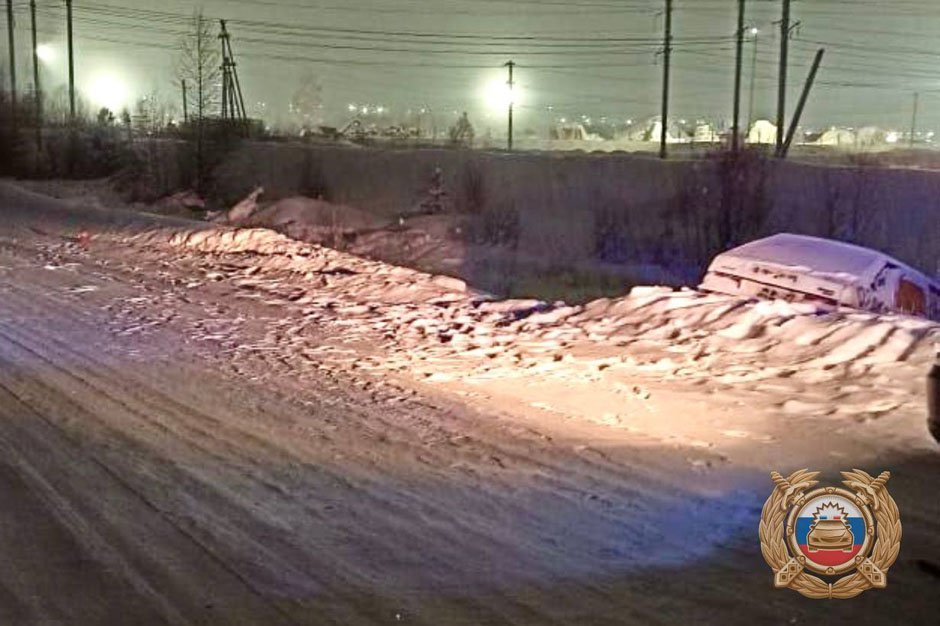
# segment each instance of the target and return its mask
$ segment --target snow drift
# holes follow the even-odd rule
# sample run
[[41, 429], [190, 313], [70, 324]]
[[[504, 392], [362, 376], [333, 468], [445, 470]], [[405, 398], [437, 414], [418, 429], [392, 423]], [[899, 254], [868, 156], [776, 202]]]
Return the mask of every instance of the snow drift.
[[[675, 371], [731, 374], [744, 355], [761, 355], [760, 361], [775, 367], [830, 368], [837, 364], [902, 362], [940, 328], [935, 323], [907, 316], [832, 309], [810, 302], [756, 301], [730, 295], [664, 287], [636, 287], [623, 297], [598, 299], [581, 306], [526, 300], [496, 300], [488, 294], [468, 288], [462, 280], [446, 276], [437, 276], [301, 242], [265, 229], [219, 229], [191, 231], [154, 231], [128, 240], [138, 245], [172, 245], [214, 255], [253, 254], [250, 264], [263, 272], [287, 270], [315, 283], [307, 285], [312, 297], [349, 303], [353, 317], [364, 317], [362, 328], [369, 333], [380, 327], [410, 346], [414, 337], [434, 337], [433, 349], [459, 355], [472, 346], [508, 353], [523, 346], [548, 353], [563, 348], [567, 354], [589, 347], [609, 354], [628, 353], [627, 346], [637, 346], [650, 341], [668, 344], [672, 352], [685, 357], [657, 365]], [[775, 375], [778, 370], [762, 368], [745, 374], [748, 380]], [[407, 314], [394, 305], [409, 304]], [[336, 312], [323, 311], [324, 320]], [[348, 333], [361, 332], [349, 324]], [[342, 324], [352, 323], [346, 315]]]

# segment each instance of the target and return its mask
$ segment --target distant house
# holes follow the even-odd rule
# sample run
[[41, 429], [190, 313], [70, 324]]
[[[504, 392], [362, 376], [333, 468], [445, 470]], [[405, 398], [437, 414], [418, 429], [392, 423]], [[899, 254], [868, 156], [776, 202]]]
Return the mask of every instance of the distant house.
[[596, 141], [602, 138], [595, 134], [589, 133], [582, 124], [576, 123], [558, 124], [550, 129], [550, 138], [554, 140], [581, 141]]
[[[631, 141], [644, 142], [659, 142], [661, 138], [662, 128], [662, 124], [659, 117], [655, 117], [633, 126], [628, 130], [626, 138]], [[691, 137], [683, 131], [681, 127], [674, 123], [670, 123], [667, 129], [666, 138], [667, 143], [684, 143], [689, 141]]]
[[720, 136], [710, 124], [704, 123], [696, 125], [693, 136], [693, 143], [715, 143], [720, 140]]
[[843, 147], [854, 147], [856, 144], [856, 134], [850, 130], [842, 128], [833, 127], [828, 130], [823, 132], [821, 136], [812, 145]]
[[747, 141], [751, 144], [771, 144], [776, 142], [777, 128], [774, 124], [767, 120], [759, 120], [754, 122], [749, 131]]

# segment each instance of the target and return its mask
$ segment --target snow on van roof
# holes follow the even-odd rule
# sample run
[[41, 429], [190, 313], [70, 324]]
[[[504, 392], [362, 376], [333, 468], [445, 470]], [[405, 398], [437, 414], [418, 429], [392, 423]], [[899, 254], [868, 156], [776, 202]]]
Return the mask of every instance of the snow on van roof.
[[809, 236], [786, 233], [781, 233], [762, 239], [753, 241], [723, 253], [728, 256], [794, 267], [804, 267], [814, 272], [861, 276], [875, 264], [887, 260], [887, 256], [876, 251], [846, 243]]

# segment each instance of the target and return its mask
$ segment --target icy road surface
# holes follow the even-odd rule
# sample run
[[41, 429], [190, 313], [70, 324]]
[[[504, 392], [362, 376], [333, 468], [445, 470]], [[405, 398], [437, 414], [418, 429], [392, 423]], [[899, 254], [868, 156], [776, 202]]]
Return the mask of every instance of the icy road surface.
[[[642, 290], [620, 300], [532, 313], [532, 303], [482, 303], [459, 283], [295, 243], [266, 232], [125, 235], [88, 226], [88, 239], [73, 224], [35, 212], [15, 227], [0, 227], [0, 624], [369, 624], [880, 623], [903, 615], [906, 623], [933, 623], [940, 612], [940, 505], [936, 496], [940, 461], [923, 428], [923, 382], [936, 328], [911, 320], [841, 314], [828, 317], [780, 304], [754, 305], [689, 293]], [[893, 471], [889, 486], [901, 509], [905, 537], [887, 589], [844, 602], [812, 602], [773, 588], [756, 539], [760, 508], [771, 488], [768, 472], [804, 466], [824, 470], [830, 482], [849, 467]]]

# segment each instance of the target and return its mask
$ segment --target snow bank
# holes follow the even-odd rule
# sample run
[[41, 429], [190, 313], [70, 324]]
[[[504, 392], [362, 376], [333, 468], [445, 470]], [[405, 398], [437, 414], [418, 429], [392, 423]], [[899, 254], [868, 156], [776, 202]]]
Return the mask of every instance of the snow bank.
[[216, 255], [249, 255], [255, 258], [250, 262], [260, 271], [287, 271], [302, 275], [310, 280], [326, 276], [343, 278], [345, 283], [359, 295], [372, 297], [374, 302], [384, 303], [461, 298], [466, 299], [486, 297], [483, 293], [469, 289], [464, 281], [454, 277], [430, 274], [366, 259], [314, 244], [300, 242], [271, 230], [259, 228], [219, 228], [188, 230], [160, 230], [147, 232], [127, 239], [128, 243], [147, 246], [165, 245]]
[[246, 312], [265, 320], [264, 338], [243, 341], [237, 320], [216, 319], [211, 331], [195, 329], [195, 340], [215, 342], [237, 361], [261, 359], [272, 367], [342, 367], [383, 380], [390, 374], [416, 379], [505, 410], [538, 411], [537, 416], [622, 429], [615, 437], [637, 436], [662, 443], [712, 451], [735, 446], [763, 446], [801, 432], [852, 436], [909, 451], [930, 441], [924, 425], [922, 376], [928, 370], [940, 325], [910, 317], [821, 310], [808, 303], [760, 301], [653, 286], [636, 288], [623, 297], [599, 299], [580, 306], [529, 300], [497, 300], [467, 288], [461, 280], [411, 270], [296, 241], [264, 229], [219, 229], [209, 232], [157, 232], [121, 241], [136, 250], [132, 258], [184, 259], [189, 278], [184, 294], [188, 302], [203, 284], [212, 284], [211, 302], [220, 296], [247, 304]]
[[[940, 325], [910, 317], [822, 309], [810, 303], [775, 301], [749, 301], [734, 297], [661, 287], [638, 287], [622, 298], [605, 298], [577, 306], [531, 300], [497, 301], [452, 277], [428, 274], [293, 240], [268, 229], [219, 229], [199, 231], [155, 231], [129, 240], [141, 246], [166, 245], [216, 255], [256, 255], [248, 261], [261, 277], [265, 272], [290, 271], [317, 282], [309, 287], [310, 297], [346, 303], [342, 319], [348, 337], [360, 332], [373, 334], [375, 327], [400, 338], [409, 350], [421, 347], [410, 338], [446, 337], [446, 341], [434, 341], [434, 352], [460, 356], [467, 346], [496, 349], [505, 355], [522, 346], [533, 350], [596, 351], [623, 355], [645, 342], [661, 343], [681, 358], [667, 367], [701, 375], [716, 375], [749, 361], [741, 355], [759, 355], [760, 368], [792, 367], [828, 369], [833, 366], [860, 363], [868, 365], [903, 361], [920, 347], [930, 348]], [[319, 311], [325, 321], [335, 317], [334, 309]], [[393, 305], [409, 305], [407, 312]], [[745, 378], [761, 377], [757, 371]], [[352, 322], [362, 317], [361, 327]]]

